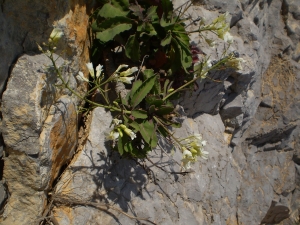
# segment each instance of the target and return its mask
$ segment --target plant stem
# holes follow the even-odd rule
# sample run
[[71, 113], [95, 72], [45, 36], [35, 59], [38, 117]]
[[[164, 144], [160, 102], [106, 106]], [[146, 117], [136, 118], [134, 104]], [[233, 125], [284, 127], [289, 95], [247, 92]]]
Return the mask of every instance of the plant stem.
[[104, 105], [94, 102], [90, 100], [85, 97], [83, 97], [78, 93], [75, 91], [67, 84], [62, 76], [60, 71], [56, 64], [55, 60], [54, 60], [52, 52], [51, 51], [51, 55], [47, 57], [51, 60], [51, 61], [55, 69], [57, 75], [62, 82], [65, 88], [66, 88], [70, 91], [76, 96], [81, 99], [89, 103], [94, 106], [98, 107], [102, 107], [111, 110], [109, 111], [114, 111], [123, 112], [127, 114], [131, 114], [131, 111], [123, 110], [114, 106], [108, 105]]
[[188, 86], [194, 82], [202, 76], [202, 74], [205, 74], [211, 70], [215, 69], [216, 68], [221, 64], [225, 62], [228, 59], [226, 58], [225, 58], [223, 59], [217, 63], [207, 70], [206, 69], [203, 73], [203, 71], [201, 71], [200, 75], [196, 77], [190, 81], [180, 87], [172, 92], [162, 99], [164, 101], [166, 100], [174, 94], [180, 91], [184, 88]]

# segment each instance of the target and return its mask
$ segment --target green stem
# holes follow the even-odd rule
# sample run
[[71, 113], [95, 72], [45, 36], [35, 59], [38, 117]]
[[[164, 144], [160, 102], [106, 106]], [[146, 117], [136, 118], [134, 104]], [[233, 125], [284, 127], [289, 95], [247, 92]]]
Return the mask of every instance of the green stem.
[[56, 63], [53, 57], [53, 56], [51, 51], [51, 55], [47, 57], [51, 60], [51, 61], [55, 69], [57, 75], [62, 82], [65, 87], [66, 88], [70, 91], [76, 96], [81, 99], [89, 103], [94, 106], [101, 107], [108, 109], [111, 111], [114, 111], [123, 112], [127, 114], [131, 114], [131, 111], [123, 110], [114, 106], [107, 105], [103, 105], [92, 101], [88, 99], [85, 97], [83, 97], [75, 91], [67, 84], [62, 76], [60, 71], [56, 64]]
[[179, 142], [181, 141], [177, 141], [179, 140], [175, 137], [174, 136], [164, 125], [157, 117], [153, 116], [154, 120], [160, 125], [164, 128], [163, 129], [170, 135], [170, 137], [174, 138], [172, 139], [176, 141], [174, 142], [178, 142], [176, 143], [181, 147], [183, 147], [181, 143]]
[[194, 82], [201, 77], [202, 74], [205, 74], [211, 70], [212, 70], [216, 68], [221, 64], [225, 62], [227, 59], [228, 58], [224, 58], [224, 59], [220, 61], [207, 70], [206, 69], [203, 73], [203, 71], [201, 71], [201, 74], [185, 84], [180, 87], [172, 92], [162, 99], [164, 101], [166, 100], [174, 94], [180, 91], [184, 88], [188, 86]]

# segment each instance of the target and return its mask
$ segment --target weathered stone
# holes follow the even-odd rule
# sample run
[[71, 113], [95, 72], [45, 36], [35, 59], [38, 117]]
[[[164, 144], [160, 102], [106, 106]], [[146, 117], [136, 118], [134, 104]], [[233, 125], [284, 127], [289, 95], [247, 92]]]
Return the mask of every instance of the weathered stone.
[[53, 180], [56, 178], [61, 167], [71, 158], [75, 148], [77, 139], [77, 116], [75, 103], [70, 97], [66, 96], [59, 97], [59, 93], [55, 92], [54, 86], [56, 79], [55, 75], [45, 69], [50, 64], [50, 60], [44, 55], [31, 56], [25, 55], [18, 60], [13, 70], [6, 90], [3, 95], [2, 115], [3, 117], [3, 135], [6, 146], [6, 151], [9, 155], [5, 157], [4, 176], [9, 190], [11, 194], [9, 201], [5, 209], [2, 224], [32, 224], [36, 219], [40, 217], [47, 200], [46, 191], [51, 189]]
[[[0, 210], [1, 208], [2, 209], [7, 199], [8, 195], [7, 196], [7, 191], [2, 181], [0, 181]], [[1, 210], [0, 211], [1, 213]]]
[[72, 59], [71, 70], [76, 73], [80, 70], [87, 72], [84, 65], [88, 60], [89, 55], [87, 34], [87, 29], [89, 16], [86, 13], [91, 9], [86, 6], [91, 7], [92, 1], [75, 0], [60, 2], [51, 2], [44, 0], [18, 0], [14, 2], [8, 1], [1, 1], [0, 20], [0, 55], [4, 56], [0, 62], [0, 94], [4, 91], [5, 85], [11, 69], [21, 54], [33, 52], [39, 52], [36, 43], [47, 42], [54, 25], [63, 29], [64, 35], [63, 39], [58, 48], [64, 52], [64, 59]]

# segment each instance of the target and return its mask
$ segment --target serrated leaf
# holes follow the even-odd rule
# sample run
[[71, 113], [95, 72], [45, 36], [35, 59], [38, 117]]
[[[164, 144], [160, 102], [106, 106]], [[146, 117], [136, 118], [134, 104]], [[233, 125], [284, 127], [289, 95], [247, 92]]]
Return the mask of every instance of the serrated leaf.
[[177, 39], [172, 37], [172, 44], [174, 47], [176, 53], [177, 51], [176, 60], [177, 61], [179, 61], [182, 67], [185, 71], [187, 73], [189, 73], [187, 69], [192, 65], [192, 59], [190, 51], [184, 44], [179, 41], [177, 41]]
[[125, 10], [123, 11], [127, 11], [129, 6], [129, 1], [127, 0], [111, 0], [111, 3], [115, 6], [119, 8]]
[[99, 32], [96, 33], [96, 38], [103, 42], [107, 42], [111, 40], [118, 34], [127, 30], [130, 30], [132, 27], [131, 20], [125, 17], [116, 17], [112, 18], [109, 18], [101, 23], [98, 27]]
[[130, 92], [130, 97], [131, 99], [133, 95], [142, 84], [143, 82], [140, 80], [138, 80], [133, 83], [132, 88]]
[[161, 116], [169, 114], [172, 112], [173, 112], [174, 108], [174, 107], [163, 105], [159, 107], [155, 112], [155, 114]]
[[128, 40], [125, 46], [125, 53], [127, 57], [134, 61], [138, 61], [140, 57], [140, 48], [138, 40], [139, 39], [135, 36], [137, 35], [131, 35], [128, 39]]
[[123, 9], [109, 3], [108, 3], [104, 5], [103, 6], [99, 11], [97, 15], [106, 18], [113, 18], [119, 16], [125, 16], [130, 12], [128, 11], [124, 11]]
[[170, 21], [165, 16], [165, 15], [164, 13], [160, 20], [160, 25], [163, 27], [167, 30], [173, 30], [174, 23]]
[[129, 7], [129, 8], [133, 13], [135, 15], [141, 20], [145, 19], [144, 18], [143, 11], [145, 10], [139, 5], [132, 5], [130, 6]]
[[148, 117], [147, 112], [148, 111], [140, 110], [132, 110], [131, 112], [132, 116], [136, 117], [134, 118], [142, 119], [146, 119]]
[[145, 19], [146, 20], [152, 19], [151, 20], [151, 21], [156, 19], [157, 17], [158, 19], [158, 16], [156, 12], [157, 8], [157, 6], [153, 6], [149, 7], [147, 11], [147, 15]]
[[151, 77], [150, 77], [142, 83], [142, 85], [132, 94], [131, 101], [131, 105], [133, 108], [137, 106], [146, 96], [151, 90], [153, 87], [156, 79], [157, 79], [156, 75], [155, 75]]
[[146, 120], [144, 123], [139, 124], [140, 129], [139, 130], [142, 136], [146, 143], [147, 143], [153, 148], [157, 146], [158, 139], [157, 136], [154, 124], [153, 123]]
[[152, 69], [146, 69], [143, 71], [144, 79], [146, 79], [154, 75], [154, 70]]
[[162, 41], [161, 39], [161, 46], [165, 46], [170, 44], [171, 43], [171, 39], [172, 37], [171, 32], [168, 32], [166, 36]]
[[140, 38], [141, 37], [146, 34], [150, 36], [158, 35], [157, 34], [157, 33], [155, 29], [151, 23], [145, 22], [143, 23], [137, 27], [137, 31], [139, 32], [143, 32], [140, 34]]

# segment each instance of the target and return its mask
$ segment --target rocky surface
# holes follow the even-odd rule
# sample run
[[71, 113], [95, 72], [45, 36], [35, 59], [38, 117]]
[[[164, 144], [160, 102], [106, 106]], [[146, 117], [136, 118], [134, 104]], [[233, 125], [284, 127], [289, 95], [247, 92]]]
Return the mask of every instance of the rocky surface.
[[[200, 132], [208, 143], [205, 149], [210, 152], [209, 159], [196, 162], [189, 173], [182, 173], [180, 163], [181, 155], [161, 140], [160, 147], [150, 155], [148, 161], [121, 159], [105, 142], [105, 134], [109, 129], [112, 116], [102, 108], [95, 108], [87, 121], [85, 134], [81, 136], [80, 144], [75, 155], [57, 183], [55, 179], [66, 162], [70, 161], [77, 146], [77, 131], [76, 100], [66, 91], [56, 92], [51, 87], [55, 80], [42, 65], [50, 64], [45, 57], [36, 53], [19, 57], [23, 52], [36, 51], [35, 42], [46, 41], [54, 25], [63, 29], [65, 34], [58, 47], [64, 50], [64, 72], [75, 89], [77, 85], [73, 77], [88, 60], [87, 35], [86, 31], [90, 2], [78, 1], [69, 1], [62, 3], [49, 3], [45, 1], [22, 1], [15, 2], [1, 1], [0, 20], [0, 53], [7, 55], [0, 63], [1, 90], [6, 89], [2, 98], [2, 130], [5, 150], [4, 185], [0, 190], [0, 201], [9, 195], [1, 190], [7, 187], [10, 195], [1, 218], [1, 224], [35, 224], [48, 215], [49, 223], [66, 225], [71, 224], [221, 224], [288, 224], [299, 218], [300, 200], [300, 160], [299, 123], [300, 103], [299, 98], [300, 72], [300, 2], [296, 0], [243, 0], [239, 1], [199, 0], [186, 12], [194, 18], [203, 17], [209, 21], [225, 11], [230, 13], [231, 33], [235, 40], [227, 51], [237, 51], [245, 61], [242, 70], [235, 72], [228, 70], [215, 71], [209, 74], [210, 78], [221, 81], [217, 82], [207, 79], [200, 82], [198, 89], [185, 95], [179, 102], [185, 111], [182, 128], [174, 130], [176, 136], [181, 137]], [[213, 50], [198, 37], [192, 36], [193, 43], [198, 45], [205, 54], [210, 55], [212, 60], [218, 59], [224, 50], [224, 43], [220, 41]], [[34, 26], [29, 25], [34, 14], [37, 19]], [[12, 71], [6, 88], [5, 84], [10, 67]], [[22, 18], [18, 14], [21, 8], [26, 9]], [[177, 6], [186, 2], [177, 0]]]

